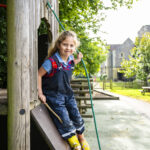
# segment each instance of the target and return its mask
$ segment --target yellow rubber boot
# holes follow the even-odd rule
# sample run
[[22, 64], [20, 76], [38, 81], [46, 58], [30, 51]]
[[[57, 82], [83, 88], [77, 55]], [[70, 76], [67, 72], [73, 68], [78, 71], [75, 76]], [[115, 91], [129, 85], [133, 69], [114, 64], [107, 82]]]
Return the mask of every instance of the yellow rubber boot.
[[68, 139], [68, 142], [70, 146], [72, 149], [73, 150], [81, 150], [81, 146], [76, 135], [72, 136], [72, 137]]
[[81, 144], [82, 150], [90, 150], [89, 144], [88, 144], [86, 140], [82, 141]]

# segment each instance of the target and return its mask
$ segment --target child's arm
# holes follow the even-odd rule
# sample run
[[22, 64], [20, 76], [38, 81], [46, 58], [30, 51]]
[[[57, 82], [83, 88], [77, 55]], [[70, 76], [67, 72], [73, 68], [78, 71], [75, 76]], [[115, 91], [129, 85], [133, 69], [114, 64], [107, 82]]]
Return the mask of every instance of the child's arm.
[[77, 64], [80, 62], [83, 57], [83, 54], [80, 52], [79, 52], [76, 59], [74, 59], [74, 63]]
[[46, 70], [42, 67], [41, 67], [38, 72], [38, 96], [41, 101], [41, 102], [46, 103], [46, 98], [44, 94], [43, 96], [42, 85], [42, 77], [46, 74]]

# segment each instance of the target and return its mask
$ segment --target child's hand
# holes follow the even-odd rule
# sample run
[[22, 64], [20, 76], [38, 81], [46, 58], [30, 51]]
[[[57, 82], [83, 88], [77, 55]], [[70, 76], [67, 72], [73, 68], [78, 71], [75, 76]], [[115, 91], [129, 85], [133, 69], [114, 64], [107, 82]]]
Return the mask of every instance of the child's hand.
[[83, 59], [83, 55], [80, 51], [77, 56], [77, 60], [78, 58], [81, 62], [82, 57]]
[[46, 99], [45, 95], [44, 95], [41, 93], [39, 93], [38, 96], [41, 102], [45, 104], [46, 103]]
[[77, 57], [78, 58], [74, 59], [74, 63], [77, 64], [80, 62], [83, 57], [83, 55], [80, 51], [77, 55]]

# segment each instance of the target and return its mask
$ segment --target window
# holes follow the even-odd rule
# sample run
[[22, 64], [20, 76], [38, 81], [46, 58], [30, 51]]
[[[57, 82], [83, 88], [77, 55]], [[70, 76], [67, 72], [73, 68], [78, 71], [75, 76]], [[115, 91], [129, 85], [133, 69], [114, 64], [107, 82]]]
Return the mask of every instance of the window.
[[120, 55], [120, 58], [123, 58], [124, 56], [123, 51]]

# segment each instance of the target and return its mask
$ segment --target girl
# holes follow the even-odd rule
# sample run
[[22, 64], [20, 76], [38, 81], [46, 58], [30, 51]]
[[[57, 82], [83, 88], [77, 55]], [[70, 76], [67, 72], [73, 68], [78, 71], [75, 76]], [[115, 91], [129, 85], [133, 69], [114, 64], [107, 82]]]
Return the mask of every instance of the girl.
[[82, 57], [83, 57], [82, 53], [78, 53], [77, 59], [74, 59], [73, 54], [74, 53], [76, 48], [79, 44], [79, 42], [75, 33], [71, 31], [64, 31], [58, 38], [56, 41], [54, 46], [48, 50], [48, 56], [47, 58], [41, 67], [38, 72], [38, 95], [40, 100], [44, 103], [48, 103], [49, 105], [54, 111], [61, 119], [64, 123], [60, 123], [60, 122], [55, 116], [51, 114], [51, 116], [61, 136], [66, 140], [67, 140], [73, 150], [86, 150], [90, 150], [89, 146], [83, 135], [84, 129], [84, 122], [80, 114], [74, 97], [73, 92], [70, 86], [70, 82], [74, 65], [80, 62]]

